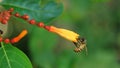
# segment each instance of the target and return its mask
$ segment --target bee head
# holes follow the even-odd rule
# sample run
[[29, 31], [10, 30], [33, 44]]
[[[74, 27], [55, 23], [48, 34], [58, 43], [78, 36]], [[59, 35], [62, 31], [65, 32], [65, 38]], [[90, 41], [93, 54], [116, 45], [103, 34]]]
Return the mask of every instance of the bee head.
[[79, 38], [79, 40], [82, 44], [86, 44], [86, 39], [84, 38]]

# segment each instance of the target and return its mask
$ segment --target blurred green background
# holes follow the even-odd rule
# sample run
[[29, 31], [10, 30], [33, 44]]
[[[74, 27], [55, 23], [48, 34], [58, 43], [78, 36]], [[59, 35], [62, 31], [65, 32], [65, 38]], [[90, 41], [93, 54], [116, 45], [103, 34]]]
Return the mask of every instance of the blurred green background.
[[[23, 50], [29, 57], [32, 63], [34, 68], [120, 68], [120, 23], [120, 0], [62, 0], [62, 1], [64, 5], [64, 10], [62, 14], [58, 17], [46, 25], [53, 25], [61, 28], [65, 28], [71, 30], [72, 30], [80, 34], [81, 37], [85, 37], [87, 40], [88, 55], [85, 55], [85, 51], [83, 51], [80, 53], [74, 53], [73, 50], [75, 47], [73, 43], [53, 33], [51, 33], [43, 29], [40, 29], [36, 27], [32, 30], [31, 34], [29, 34], [28, 38], [21, 41], [21, 42], [24, 41], [28, 40], [27, 43], [23, 43], [25, 44], [21, 46], [20, 46]], [[24, 45], [29, 45], [28, 46], [28, 48], [26, 48], [27, 46]]]

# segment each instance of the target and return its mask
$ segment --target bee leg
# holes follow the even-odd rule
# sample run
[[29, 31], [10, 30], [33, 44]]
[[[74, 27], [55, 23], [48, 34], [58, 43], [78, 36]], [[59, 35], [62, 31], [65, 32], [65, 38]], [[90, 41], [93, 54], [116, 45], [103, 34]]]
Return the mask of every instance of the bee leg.
[[79, 47], [78, 43], [74, 42], [73, 42], [76, 47], [79, 48]]
[[79, 39], [78, 37], [77, 42], [80, 46], [82, 43], [80, 40], [80, 37]]
[[81, 44], [80, 38], [77, 38], [77, 42], [73, 42], [78, 49], [82, 43]]
[[75, 48], [74, 51], [75, 52], [77, 53], [81, 51], [81, 49], [77, 48]]

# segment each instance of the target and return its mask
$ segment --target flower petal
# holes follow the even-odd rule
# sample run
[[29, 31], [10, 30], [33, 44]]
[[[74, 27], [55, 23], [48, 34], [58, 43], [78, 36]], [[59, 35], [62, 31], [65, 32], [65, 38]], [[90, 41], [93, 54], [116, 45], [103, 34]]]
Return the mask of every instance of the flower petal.
[[53, 27], [55, 26], [50, 26], [50, 30], [48, 31], [53, 32], [63, 37], [64, 38], [73, 42], [77, 42], [78, 37], [79, 39], [79, 34], [76, 33], [70, 30], [65, 29], [61, 28]]

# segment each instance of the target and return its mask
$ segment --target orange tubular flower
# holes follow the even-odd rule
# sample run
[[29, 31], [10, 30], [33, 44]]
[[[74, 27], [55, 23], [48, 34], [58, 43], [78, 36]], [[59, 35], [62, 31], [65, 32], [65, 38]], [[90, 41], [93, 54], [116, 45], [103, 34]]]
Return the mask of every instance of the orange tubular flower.
[[22, 39], [23, 37], [27, 35], [28, 31], [27, 30], [23, 30], [19, 35], [11, 40], [11, 43], [16, 43]]
[[85, 47], [87, 53], [86, 40], [83, 38], [79, 38], [80, 35], [70, 30], [65, 29], [61, 28], [59, 28], [52, 26], [45, 26], [44, 28], [49, 31], [57, 34], [68, 40], [72, 41], [75, 45], [77, 47], [73, 50], [76, 52], [81, 52]]
[[79, 34], [76, 33], [72, 31], [65, 29], [59, 28], [53, 27], [55, 26], [50, 26], [50, 30], [48, 31], [53, 32], [63, 37], [64, 38], [73, 42], [77, 42], [78, 37], [79, 39]]

